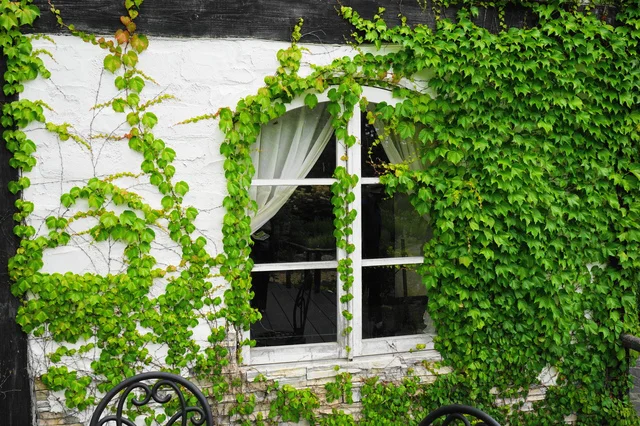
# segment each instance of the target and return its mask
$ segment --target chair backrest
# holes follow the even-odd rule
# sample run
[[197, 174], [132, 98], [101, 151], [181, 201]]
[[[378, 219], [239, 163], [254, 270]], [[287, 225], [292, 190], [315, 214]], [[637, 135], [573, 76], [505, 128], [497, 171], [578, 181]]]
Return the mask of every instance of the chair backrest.
[[[214, 426], [212, 414], [206, 398], [198, 388], [192, 383], [178, 375], [162, 372], [151, 372], [140, 374], [124, 380], [106, 394], [102, 399], [94, 412], [90, 422], [90, 426], [114, 425], [119, 426], [136, 426], [135, 419], [126, 418], [125, 412], [128, 396], [134, 392], [130, 402], [138, 408], [150, 404], [167, 404], [170, 400], [177, 401], [177, 406], [174, 414], [169, 417], [165, 426], [186, 426], [190, 425], [199, 426]], [[190, 393], [197, 398], [197, 406], [189, 405]], [[110, 406], [114, 406], [116, 413], [104, 411]]]
[[445, 417], [442, 423], [442, 426], [455, 425], [454, 421], [459, 420], [466, 426], [471, 426], [471, 424], [467, 417], [468, 416], [481, 422], [473, 424], [476, 426], [501, 426], [498, 422], [486, 413], [476, 408], [464, 405], [453, 404], [441, 407], [431, 412], [427, 416], [418, 426], [430, 426], [438, 418]]

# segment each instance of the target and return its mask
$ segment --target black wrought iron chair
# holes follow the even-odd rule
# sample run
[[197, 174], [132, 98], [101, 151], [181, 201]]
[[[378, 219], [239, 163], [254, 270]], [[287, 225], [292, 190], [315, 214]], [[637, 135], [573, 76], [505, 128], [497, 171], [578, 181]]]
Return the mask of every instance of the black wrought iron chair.
[[441, 424], [441, 426], [455, 425], [457, 420], [461, 421], [464, 426], [471, 426], [472, 424], [466, 416], [469, 416], [479, 422], [474, 422], [474, 426], [501, 426], [498, 422], [486, 413], [476, 408], [464, 405], [453, 404], [441, 407], [431, 412], [427, 416], [418, 426], [430, 426], [436, 420], [443, 417], [446, 417]]
[[[139, 374], [124, 380], [106, 394], [96, 408], [90, 422], [90, 426], [114, 425], [119, 426], [136, 426], [135, 421], [127, 418], [125, 413], [128, 396], [134, 392], [130, 402], [137, 407], [156, 403], [161, 405], [166, 404], [171, 400], [178, 400], [175, 412], [166, 422], [164, 426], [214, 426], [213, 417], [206, 398], [200, 390], [192, 383], [178, 375], [161, 372], [151, 372]], [[189, 394], [182, 391], [187, 391], [197, 398], [197, 405], [193, 406], [188, 404]], [[115, 407], [115, 414], [104, 413], [110, 405]]]

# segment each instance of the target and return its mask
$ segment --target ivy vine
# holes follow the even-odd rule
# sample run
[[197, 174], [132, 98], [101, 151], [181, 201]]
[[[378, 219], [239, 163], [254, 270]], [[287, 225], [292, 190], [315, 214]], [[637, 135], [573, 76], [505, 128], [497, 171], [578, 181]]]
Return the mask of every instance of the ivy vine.
[[[514, 425], [555, 425], [574, 413], [582, 425], [638, 425], [638, 420], [628, 399], [628, 359], [618, 339], [623, 331], [638, 331], [637, 291], [640, 231], [640, 165], [636, 151], [640, 140], [640, 77], [639, 70], [640, 4], [631, 1], [618, 8], [615, 27], [586, 7], [564, 2], [524, 3], [538, 20], [531, 28], [506, 28], [495, 34], [475, 24], [478, 2], [459, 2], [455, 20], [444, 19], [440, 11], [453, 2], [434, 2], [436, 26], [387, 25], [382, 11], [368, 20], [344, 6], [339, 13], [354, 26], [354, 54], [301, 75], [300, 23], [294, 30], [291, 46], [278, 52], [279, 67], [258, 92], [241, 100], [236, 106], [192, 119], [217, 118], [226, 140], [221, 144], [228, 195], [224, 198], [223, 254], [209, 255], [206, 239], [194, 235], [198, 209], [182, 204], [190, 185], [175, 177], [175, 151], [151, 132], [159, 121], [150, 108], [170, 97], [142, 100], [143, 88], [154, 81], [137, 67], [138, 57], [149, 47], [147, 38], [138, 33], [135, 22], [143, 0], [127, 0], [121, 28], [108, 41], [59, 22], [75, 35], [105, 50], [104, 68], [112, 73], [119, 95], [102, 106], [123, 114], [130, 128], [119, 137], [142, 156], [141, 174], [162, 194], [162, 209], [155, 209], [140, 196], [116, 184], [124, 175], [92, 179], [62, 195], [63, 214], [45, 219], [50, 233], [40, 236], [27, 220], [35, 205], [30, 201], [18, 200], [15, 231], [22, 243], [9, 265], [14, 294], [25, 299], [17, 320], [27, 332], [62, 343], [49, 357], [52, 365], [42, 379], [52, 390], [65, 390], [67, 406], [83, 409], [96, 402], [86, 388], [94, 381], [102, 391], [153, 362], [148, 343], [166, 346], [163, 362], [171, 371], [189, 370], [212, 383], [211, 396], [220, 400], [226, 393], [237, 393], [234, 414], [248, 418], [256, 407], [256, 398], [242, 396], [223, 373], [248, 340], [236, 339], [236, 348], [227, 348], [229, 326], [239, 338], [261, 315], [251, 307], [250, 211], [257, 209], [248, 192], [255, 171], [249, 154], [263, 124], [283, 115], [294, 98], [303, 98], [310, 109], [317, 105], [317, 94], [327, 92], [335, 137], [347, 146], [359, 143], [346, 127], [365, 86], [384, 87], [401, 100], [394, 106], [380, 103], [368, 117], [417, 145], [423, 167], [417, 170], [405, 164], [387, 165], [382, 180], [389, 194], [407, 193], [417, 213], [430, 216], [434, 235], [424, 246], [425, 260], [419, 271], [430, 295], [428, 310], [437, 327], [436, 346], [452, 373], [439, 375], [433, 384], [424, 384], [410, 374], [400, 383], [383, 383], [373, 377], [362, 386], [362, 417], [357, 424], [417, 424], [426, 411], [448, 402], [471, 403]], [[41, 273], [43, 251], [70, 243], [69, 224], [89, 216], [97, 221], [86, 233], [97, 241], [111, 240], [125, 243], [126, 273], [111, 275]], [[40, 12], [28, 1], [2, 1], [0, 33], [8, 68], [4, 94], [21, 93], [24, 81], [49, 74], [19, 27], [31, 24]], [[71, 138], [89, 150], [91, 142], [71, 133], [67, 124], [46, 123], [44, 103], [22, 99], [3, 105], [3, 136], [13, 156], [10, 165], [27, 173], [35, 167], [36, 143], [28, 139], [23, 129], [36, 120], [64, 140]], [[332, 188], [337, 246], [347, 254], [338, 264], [343, 289], [342, 314], [349, 324], [355, 312], [350, 312], [354, 210], [349, 210], [357, 178], [338, 166]], [[309, 390], [271, 384], [270, 414], [256, 422], [297, 421], [325, 424], [356, 424], [355, 418], [341, 411], [318, 415], [319, 398]], [[547, 365], [558, 370], [557, 384], [528, 412], [518, 410], [522, 403], [500, 406], [498, 399], [522, 401]], [[181, 263], [161, 269], [150, 250], [157, 233], [164, 232], [181, 247]], [[349, 403], [350, 377], [343, 373], [327, 389], [329, 397]], [[98, 354], [89, 374], [69, 369], [62, 361], [91, 352]], [[192, 328], [202, 321], [210, 325], [209, 346], [203, 348], [191, 339]], [[427, 71], [433, 95], [405, 84]], [[218, 271], [230, 285], [221, 299], [210, 280]], [[30, 186], [25, 175], [9, 186], [14, 194]], [[160, 281], [167, 285], [163, 295], [152, 298], [148, 290]], [[359, 47], [363, 42], [397, 47], [382, 51]], [[89, 210], [78, 210], [77, 200], [87, 200]]]
[[[383, 121], [390, 130], [419, 144], [423, 169], [414, 171], [405, 165], [390, 165], [382, 179], [389, 193], [406, 192], [418, 213], [430, 215], [435, 236], [425, 244], [425, 261], [420, 271], [429, 293], [429, 311], [437, 326], [436, 347], [456, 373], [440, 377], [434, 385], [425, 387], [422, 406], [454, 400], [480, 405], [513, 424], [558, 424], [574, 412], [583, 424], [635, 424], [636, 419], [627, 397], [627, 359], [618, 338], [622, 331], [637, 329], [638, 223], [636, 193], [640, 176], [634, 152], [638, 142], [638, 25], [637, 5], [620, 10], [615, 28], [587, 8], [554, 3], [528, 5], [539, 21], [534, 28], [509, 28], [494, 35], [473, 23], [479, 9], [468, 1], [458, 10], [455, 21], [438, 18], [435, 30], [420, 25], [388, 27], [381, 12], [369, 21], [346, 6], [340, 12], [355, 28], [355, 41], [399, 46], [397, 51], [381, 54], [359, 51], [353, 58], [343, 58], [304, 77], [298, 75], [299, 48], [295, 44], [278, 54], [281, 66], [275, 76], [265, 78], [266, 88], [240, 102], [231, 117], [220, 123], [230, 145], [242, 146], [248, 164], [247, 148], [255, 139], [260, 125], [284, 112], [281, 105], [303, 95], [308, 106], [313, 107], [313, 93], [328, 91], [336, 138], [350, 144], [346, 123], [363, 85], [391, 88], [401, 100], [395, 107], [380, 103], [371, 118]], [[549, 389], [547, 398], [530, 413], [497, 409], [490, 389], [522, 401], [546, 365], [558, 369], [558, 385]], [[349, 225], [355, 218], [345, 208], [354, 180], [339, 166], [333, 190], [337, 245], [348, 250]], [[435, 96], [399, 84], [427, 69], [431, 74], [429, 85]], [[244, 183], [245, 194], [254, 171], [251, 165], [231, 181]], [[349, 259], [340, 264], [342, 281], [349, 289]], [[248, 246], [248, 230], [234, 234]], [[247, 218], [243, 211], [233, 221]]]
[[[229, 388], [222, 371], [229, 362], [225, 323], [219, 320], [219, 306], [223, 303], [211, 281], [217, 262], [205, 249], [207, 242], [202, 236], [194, 236], [197, 209], [182, 204], [190, 185], [176, 179], [173, 163], [177, 153], [151, 131], [159, 122], [151, 107], [172, 98], [167, 94], [144, 101], [143, 88], [154, 81], [137, 67], [138, 56], [148, 48], [148, 38], [137, 32], [135, 21], [143, 0], [126, 0], [125, 5], [127, 13], [120, 18], [122, 28], [116, 31], [112, 41], [83, 32], [63, 22], [60, 11], [51, 4], [51, 11], [62, 25], [74, 35], [105, 50], [104, 69], [113, 74], [118, 96], [95, 108], [108, 108], [125, 115], [129, 130], [117, 135], [91, 135], [111, 140], [126, 141], [131, 149], [142, 155], [141, 174], [123, 173], [101, 178], [93, 178], [61, 195], [63, 215], [45, 218], [48, 234], [37, 235], [35, 228], [24, 222], [34, 208], [31, 202], [18, 200], [15, 233], [21, 237], [21, 244], [9, 265], [14, 295], [25, 299], [16, 319], [27, 333], [60, 343], [56, 350], [47, 355], [51, 364], [41, 381], [53, 391], [64, 391], [66, 406], [83, 410], [96, 402], [91, 383], [103, 392], [157, 360], [157, 354], [150, 353], [149, 344], [167, 350], [161, 361], [167, 370], [179, 372], [190, 368], [196, 374], [206, 371], [212, 384], [209, 394], [220, 400]], [[123, 242], [126, 272], [106, 275], [41, 272], [44, 251], [69, 244], [71, 239], [85, 233], [97, 242], [108, 240]], [[92, 149], [91, 141], [71, 132], [70, 125], [46, 122], [43, 104], [24, 99], [4, 105], [3, 112], [4, 139], [14, 156], [9, 165], [29, 172], [35, 165], [35, 143], [27, 138], [23, 130], [31, 122], [40, 121], [63, 141], [72, 139], [88, 150]], [[15, 28], [9, 27], [10, 42], [19, 47], [19, 54], [10, 57], [5, 94], [22, 91], [22, 81], [35, 78], [37, 70], [44, 77], [50, 76], [26, 37]], [[161, 268], [151, 253], [157, 232], [163, 232], [181, 248], [181, 263]], [[146, 177], [162, 196], [160, 209], [154, 208], [139, 195], [118, 185], [118, 179]], [[28, 1], [22, 1], [19, 14], [16, 1], [8, 6], [24, 24], [30, 24], [40, 11]], [[192, 339], [193, 329], [201, 322], [208, 324], [211, 330], [208, 347], [202, 348]], [[92, 359], [89, 371], [70, 369], [66, 364], [75, 357]], [[96, 225], [75, 234], [68, 228], [73, 222], [92, 217]], [[30, 183], [28, 177], [10, 183], [10, 190], [15, 193], [28, 187]], [[163, 285], [165, 291], [155, 298], [149, 292], [154, 285]], [[89, 210], [83, 210], [76, 203], [85, 200]]]

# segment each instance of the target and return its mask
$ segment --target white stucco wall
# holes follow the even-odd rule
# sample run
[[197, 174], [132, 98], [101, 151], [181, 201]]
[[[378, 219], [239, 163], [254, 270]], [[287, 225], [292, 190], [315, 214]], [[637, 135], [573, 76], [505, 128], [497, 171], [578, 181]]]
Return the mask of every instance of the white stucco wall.
[[[178, 153], [174, 164], [177, 170], [174, 181], [183, 180], [191, 186], [183, 205], [196, 207], [200, 212], [196, 222], [198, 232], [207, 237], [209, 253], [215, 256], [221, 249], [222, 201], [226, 193], [226, 183], [222, 167], [224, 159], [218, 151], [223, 138], [216, 120], [186, 125], [175, 125], [192, 117], [215, 112], [222, 107], [235, 107], [238, 100], [257, 91], [265, 76], [273, 74], [278, 66], [276, 53], [288, 43], [253, 40], [164, 39], [151, 38], [149, 49], [141, 54], [139, 68], [154, 79], [158, 84], [147, 83], [141, 97], [143, 102], [162, 94], [170, 94], [176, 97], [150, 109], [160, 120], [152, 132]], [[102, 138], [91, 140], [89, 136], [101, 133], [124, 134], [129, 128], [122, 114], [115, 113], [110, 107], [93, 110], [94, 105], [109, 101], [118, 93], [113, 84], [114, 76], [102, 69], [105, 51], [71, 36], [53, 36], [54, 44], [44, 40], [34, 41], [34, 48], [50, 50], [54, 58], [42, 57], [52, 74], [50, 80], [39, 79], [26, 85], [23, 98], [43, 101], [53, 109], [46, 112], [47, 121], [57, 124], [69, 123], [78, 135], [90, 141], [90, 150], [70, 140], [62, 142], [40, 124], [28, 128], [28, 136], [36, 142], [38, 166], [27, 174], [32, 183], [23, 196], [35, 204], [35, 210], [28, 220], [41, 233], [48, 233], [43, 219], [51, 215], [71, 215], [60, 203], [60, 196], [75, 186], [81, 186], [94, 176], [102, 178], [121, 172], [140, 173], [141, 155], [129, 149], [126, 140], [106, 141]], [[259, 374], [288, 384], [311, 387], [323, 393], [325, 383], [334, 379], [336, 364], [354, 374], [356, 404], [345, 409], [358, 411], [358, 386], [367, 376], [380, 375], [390, 380], [403, 378], [409, 368], [427, 381], [434, 379], [433, 373], [425, 370], [421, 360], [439, 360], [439, 354], [432, 349], [420, 353], [367, 357], [351, 362], [345, 360], [252, 367], [244, 370], [248, 383]], [[98, 243], [80, 234], [68, 246], [46, 251], [43, 272], [116, 273], [124, 270], [122, 244], [104, 242]], [[50, 393], [38, 387], [38, 425], [58, 424], [63, 409], [63, 393]], [[307, 45], [303, 63], [326, 64], [336, 58], [353, 53], [349, 47], [330, 45]], [[157, 233], [152, 253], [161, 265], [178, 264], [180, 250], [165, 234]], [[160, 208], [160, 195], [145, 177], [117, 179], [116, 183], [143, 196], [147, 202]], [[56, 345], [44, 340], [32, 338], [30, 348], [34, 378], [40, 376], [47, 368], [45, 353], [53, 351]], [[73, 223], [71, 230], [78, 233], [92, 226], [92, 218]], [[532, 401], [544, 397], [544, 390], [530, 396]], [[196, 338], [206, 340], [207, 332], [203, 330]], [[81, 361], [72, 368], [85, 368]], [[78, 422], [86, 421], [86, 416], [79, 415]], [[249, 386], [247, 392], [260, 391]], [[154, 291], [161, 292], [161, 282]], [[85, 211], [89, 206], [78, 205]], [[164, 348], [156, 348], [160, 355]], [[221, 288], [227, 285], [219, 280]]]
[[[175, 125], [183, 120], [207, 113], [212, 113], [225, 106], [234, 107], [238, 100], [257, 91], [266, 75], [273, 74], [277, 66], [276, 51], [286, 47], [286, 43], [251, 40], [225, 40], [159, 39], [153, 38], [148, 50], [141, 54], [139, 68], [156, 80], [158, 84], [147, 83], [141, 96], [143, 102], [161, 94], [171, 94], [177, 98], [149, 108], [158, 116], [159, 122], [152, 132], [176, 151], [176, 180], [184, 180], [190, 185], [190, 191], [185, 198], [185, 205], [193, 205], [202, 212], [197, 220], [198, 230], [210, 240], [213, 254], [220, 247], [221, 203], [226, 191], [219, 147], [223, 137], [215, 120], [186, 125]], [[88, 140], [90, 135], [101, 133], [125, 134], [128, 128], [123, 115], [116, 113], [109, 107], [92, 111], [92, 106], [111, 100], [117, 93], [112, 81], [115, 76], [103, 70], [102, 62], [106, 52], [71, 36], [54, 36], [55, 45], [43, 40], [36, 40], [34, 48], [50, 50], [54, 58], [42, 57], [52, 73], [50, 80], [39, 79], [26, 85], [23, 98], [43, 101], [54, 110], [46, 112], [47, 120], [56, 124], [70, 123], [77, 134]], [[31, 219], [38, 230], [42, 218], [65, 211], [59, 200], [61, 194], [93, 177], [103, 177], [122, 172], [140, 173], [141, 155], [129, 149], [126, 140], [106, 142], [102, 139], [93, 141], [91, 151], [71, 140], [60, 142], [56, 136], [36, 125], [30, 128], [28, 134], [37, 144], [38, 166], [27, 175], [33, 184], [24, 194], [26, 199], [36, 201], [36, 209]], [[100, 247], [92, 244], [81, 247], [67, 247], [47, 252], [45, 272], [115, 272], [121, 269], [122, 264], [105, 262], [109, 255], [99, 256]], [[348, 48], [337, 46], [308, 46], [313, 63], [326, 63], [349, 52]], [[153, 205], [160, 207], [160, 197], [156, 189], [144, 180], [126, 178], [118, 181], [140, 193]], [[159, 261], [176, 259], [166, 252], [170, 259], [160, 257]]]
[[[177, 126], [180, 121], [215, 111], [222, 107], [235, 107], [238, 100], [257, 91], [264, 83], [264, 77], [274, 73], [278, 65], [276, 54], [278, 50], [287, 47], [288, 43], [253, 40], [162, 39], [152, 37], [149, 49], [140, 55], [139, 68], [158, 83], [147, 83], [141, 95], [142, 103], [162, 94], [171, 94], [176, 98], [150, 108], [160, 120], [152, 132], [178, 153], [174, 162], [176, 169], [175, 181], [184, 180], [191, 188], [184, 200], [184, 206], [192, 205], [200, 211], [196, 223], [199, 233], [207, 238], [209, 253], [215, 256], [221, 249], [222, 200], [226, 194], [226, 183], [222, 167], [224, 159], [218, 151], [223, 138], [216, 120]], [[75, 186], [82, 186], [92, 177], [103, 177], [124, 172], [140, 173], [141, 155], [128, 148], [127, 139], [106, 142], [104, 138], [91, 139], [91, 135], [102, 133], [122, 135], [130, 128], [124, 120], [125, 115], [114, 112], [110, 106], [94, 110], [92, 106], [109, 101], [117, 94], [113, 75], [102, 68], [106, 52], [73, 36], [51, 36], [55, 44], [43, 39], [34, 41], [34, 49], [47, 49], [54, 58], [41, 55], [52, 77], [27, 83], [21, 98], [44, 101], [53, 110], [45, 112], [47, 121], [57, 124], [68, 123], [73, 126], [73, 132], [91, 143], [91, 150], [71, 140], [62, 142], [40, 124], [27, 128], [28, 137], [36, 143], [38, 164], [33, 171], [25, 174], [32, 181], [23, 198], [34, 202], [35, 210], [28, 220], [41, 234], [49, 233], [43, 220], [50, 215], [70, 217], [74, 211], [87, 210], [88, 206], [80, 202], [67, 213], [60, 202], [60, 196]], [[69, 245], [45, 252], [43, 272], [116, 273], [125, 270], [122, 243], [96, 242], [92, 239], [81, 235], [74, 237]], [[156, 232], [152, 253], [160, 265], [178, 264], [180, 249], [164, 234]], [[328, 45], [310, 45], [303, 61], [324, 64], [351, 52], [349, 47]], [[30, 345], [33, 377], [37, 377], [47, 370], [46, 354], [53, 351], [56, 345], [43, 339], [32, 338]], [[141, 195], [153, 206], [160, 208], [161, 194], [143, 178], [121, 178], [114, 182]], [[40, 410], [62, 411], [62, 395], [53, 393], [38, 403]], [[84, 219], [71, 224], [71, 231], [78, 233], [95, 225], [94, 219]], [[207, 331], [203, 329], [197, 338], [206, 341]], [[74, 369], [88, 368], [88, 358], [85, 365], [72, 365]], [[154, 291], [161, 291], [161, 284]], [[160, 355], [164, 348], [157, 348]]]

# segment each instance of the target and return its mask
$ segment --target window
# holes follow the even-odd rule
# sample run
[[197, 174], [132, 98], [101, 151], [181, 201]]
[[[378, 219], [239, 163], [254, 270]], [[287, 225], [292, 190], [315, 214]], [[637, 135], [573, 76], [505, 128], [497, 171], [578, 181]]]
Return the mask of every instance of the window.
[[[420, 167], [411, 141], [402, 141], [393, 135], [386, 135], [384, 143], [374, 143], [385, 130], [377, 123], [371, 126], [366, 119], [366, 111], [355, 111], [348, 130], [361, 142], [348, 149], [334, 137], [325, 103], [320, 102], [313, 110], [294, 104], [284, 116], [263, 126], [253, 157], [256, 173], [250, 193], [259, 205], [258, 213], [252, 218], [253, 258], [255, 264], [252, 274], [253, 306], [261, 311], [263, 318], [251, 327], [251, 337], [257, 345], [245, 354], [245, 361], [252, 364], [338, 358], [408, 351], [417, 345], [430, 343], [433, 327], [426, 311], [427, 297], [425, 289], [414, 268], [423, 261], [422, 246], [430, 237], [429, 219], [419, 216], [410, 204], [406, 195], [387, 196], [378, 178], [380, 163], [407, 161], [414, 167]], [[342, 165], [361, 179], [354, 189], [355, 200], [351, 207], [359, 212], [353, 227], [353, 239], [356, 249], [352, 255], [355, 281], [351, 291], [354, 296], [347, 309], [353, 314], [353, 331], [346, 336], [341, 334], [347, 323], [341, 313], [344, 307], [340, 301], [343, 291], [337, 272], [338, 260], [347, 255], [336, 247], [331, 199], [332, 175], [337, 165]], [[372, 107], [378, 102], [393, 103], [389, 92], [369, 88], [363, 93]]]

